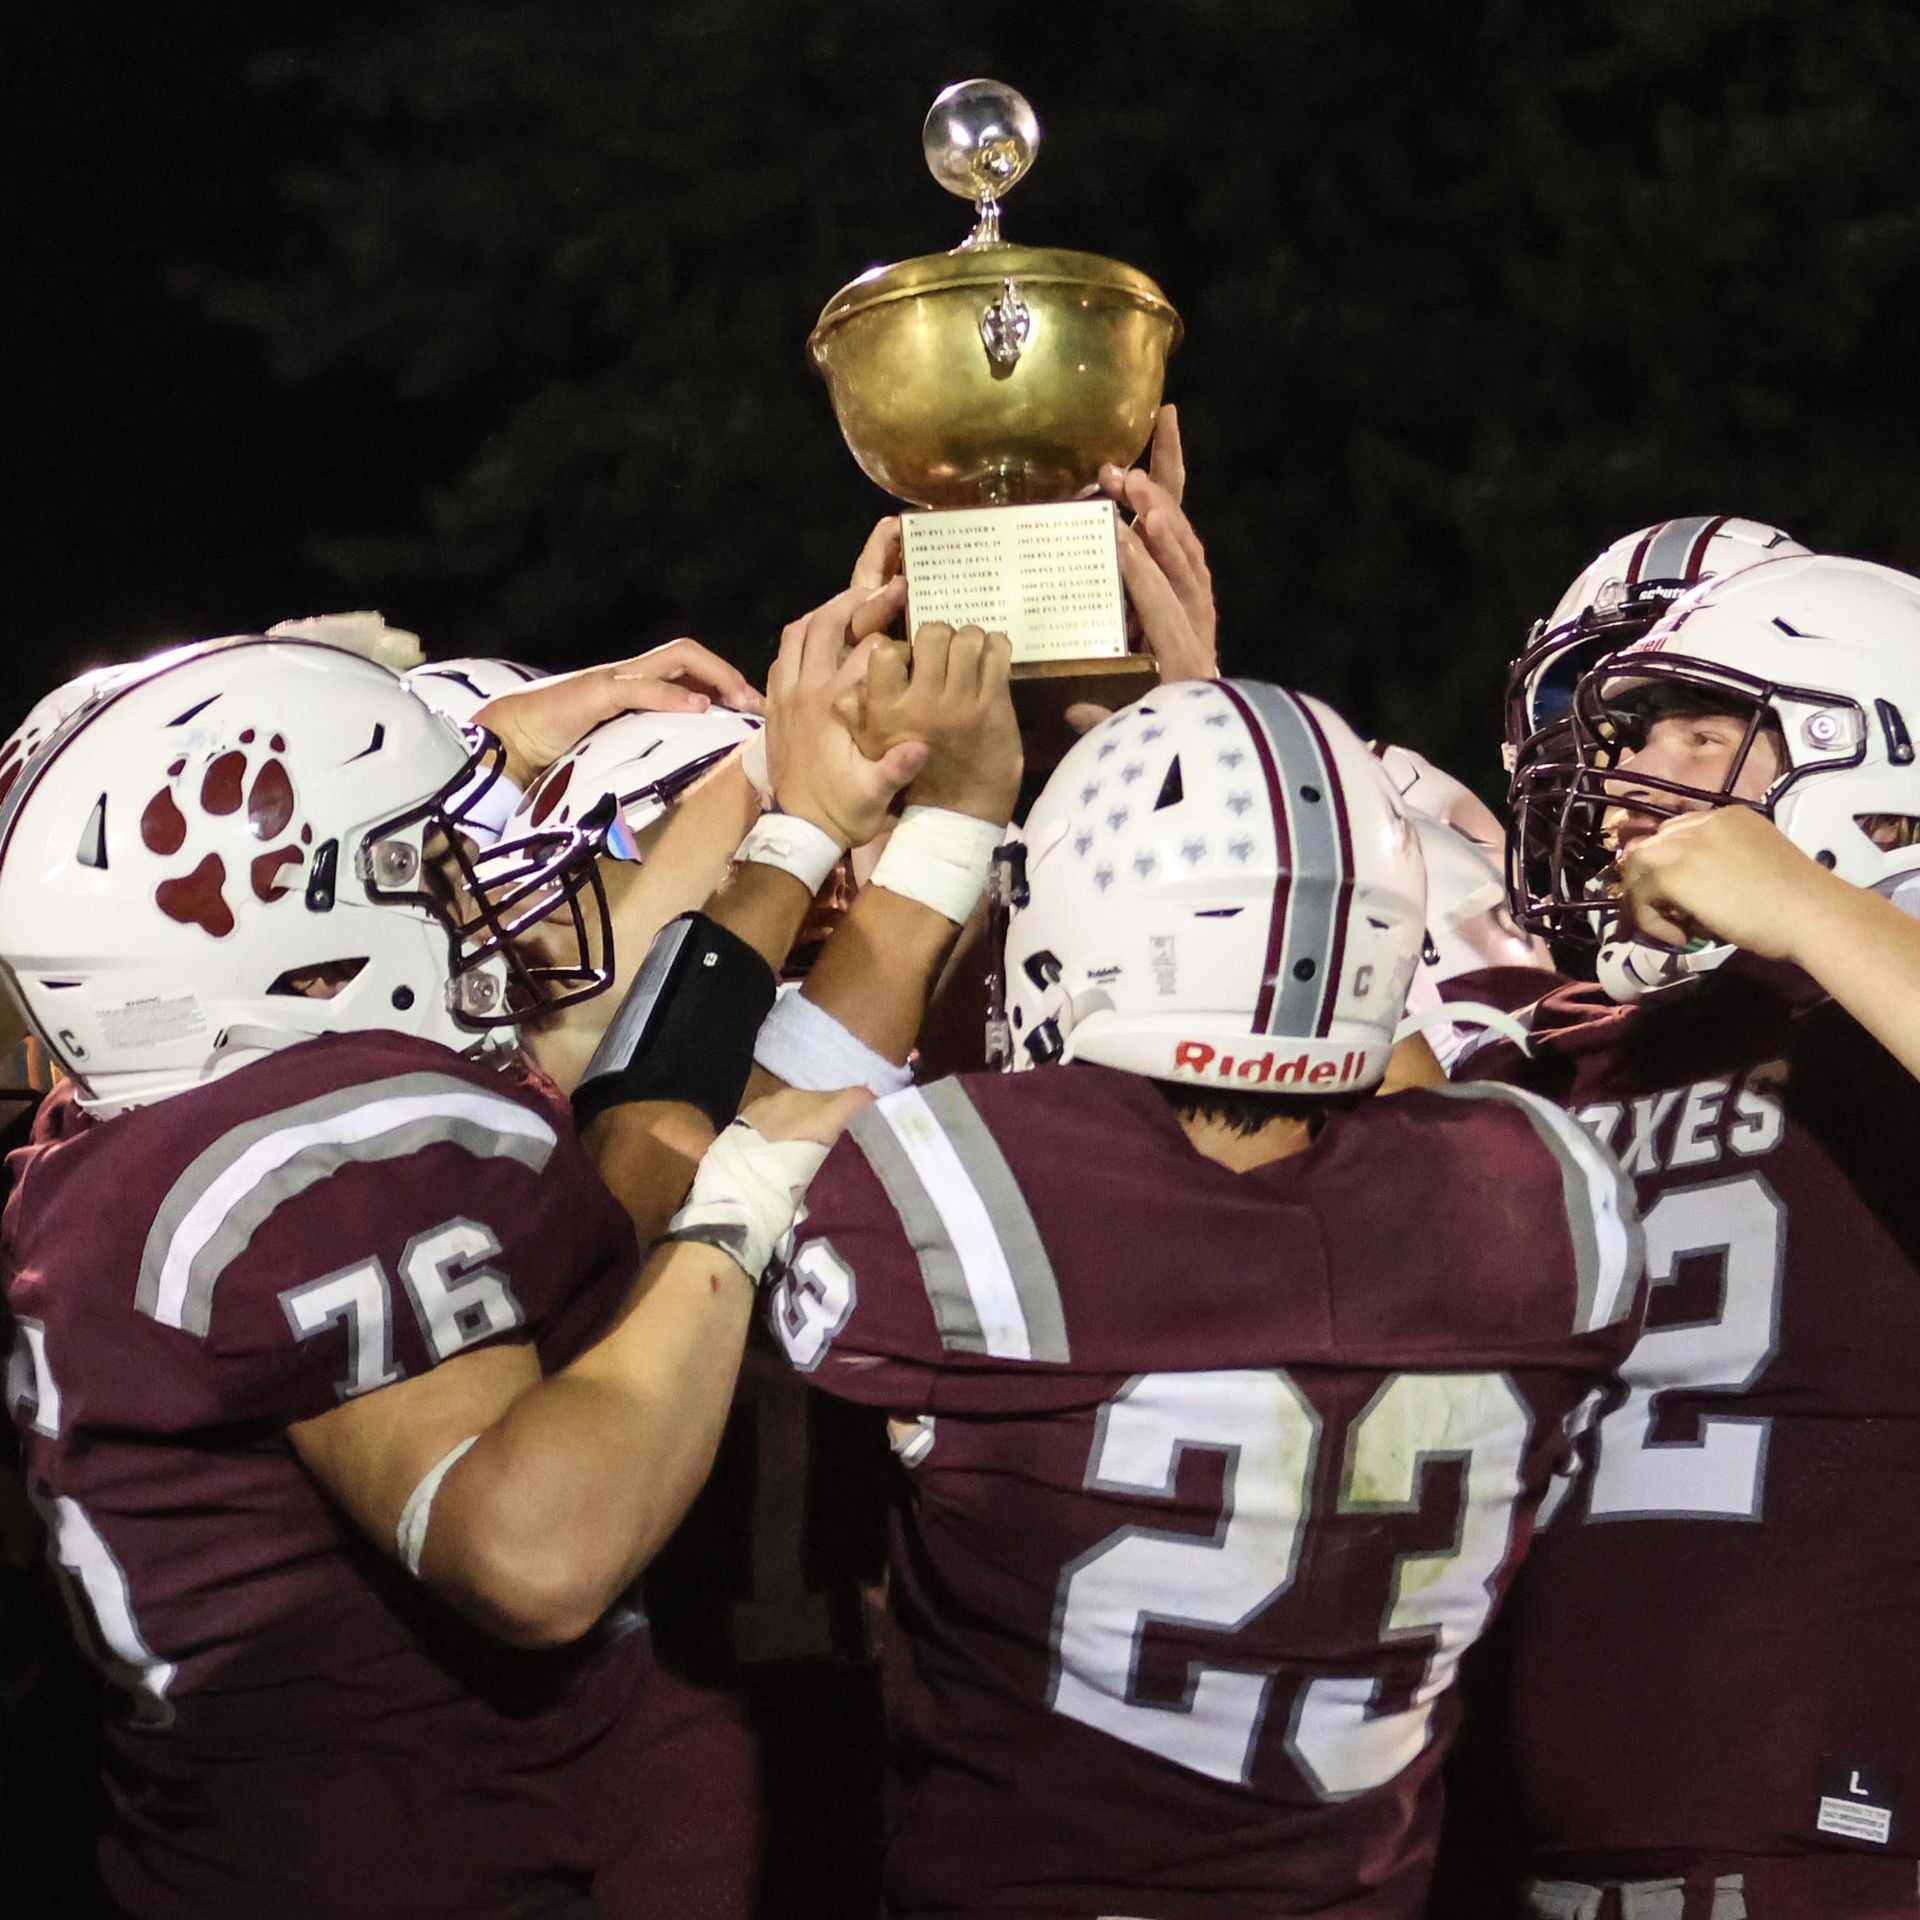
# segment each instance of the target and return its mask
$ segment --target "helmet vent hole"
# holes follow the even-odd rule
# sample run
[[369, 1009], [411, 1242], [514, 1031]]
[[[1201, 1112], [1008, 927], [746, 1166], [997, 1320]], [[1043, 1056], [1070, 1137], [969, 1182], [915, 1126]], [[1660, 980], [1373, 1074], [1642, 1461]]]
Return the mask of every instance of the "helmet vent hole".
[[1831, 870], [1836, 866], [1836, 855], [1830, 850], [1822, 849], [1815, 854], [1816, 861], [1821, 867]]
[[1158, 795], [1154, 803], [1154, 810], [1158, 811], [1179, 804], [1184, 797], [1180, 758], [1176, 755], [1170, 764]]
[[1311, 959], [1303, 959], [1296, 963], [1292, 971], [1295, 979], [1305, 983], [1313, 979], [1317, 970], [1316, 962]]
[[288, 970], [277, 977], [267, 990], [270, 995], [322, 999], [331, 998], [357, 977], [367, 965], [366, 957], [337, 959]]
[[1311, 804], [1318, 804], [1322, 798], [1321, 789], [1311, 784], [1304, 784], [1299, 789], [1300, 797], [1305, 801]]
[[169, 723], [169, 727], [180, 727], [185, 725], [211, 706], [221, 696], [216, 693], [190, 707]]
[[383, 723], [376, 722], [372, 730], [368, 745], [357, 754], [350, 757], [348, 764], [377, 753], [383, 748], [385, 739], [385, 728]]
[[108, 865], [105, 842], [106, 820], [106, 794], [101, 794], [83, 830], [75, 855], [80, 865], [104, 871]]
[[411, 1009], [415, 1000], [414, 992], [409, 986], [401, 985], [394, 989], [391, 996], [392, 1005], [398, 1010], [403, 1011]]

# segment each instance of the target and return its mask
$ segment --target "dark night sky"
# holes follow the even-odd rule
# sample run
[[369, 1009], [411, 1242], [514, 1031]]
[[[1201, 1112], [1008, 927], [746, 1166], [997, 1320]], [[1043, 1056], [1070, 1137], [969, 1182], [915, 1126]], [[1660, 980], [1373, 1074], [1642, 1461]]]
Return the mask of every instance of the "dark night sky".
[[[828, 584], [800, 566], [742, 566], [708, 527], [731, 516], [771, 526], [803, 498], [825, 549], [852, 551], [883, 501], [853, 475], [800, 351], [816, 303], [866, 262], [952, 244], [965, 220], [927, 181], [909, 142], [934, 87], [970, 72], [996, 72], [1027, 90], [1048, 127], [1049, 154], [1013, 210], [1014, 235], [1119, 255], [1157, 274], [1190, 327], [1168, 389], [1188, 413], [1195, 517], [1214, 557], [1231, 668], [1295, 677], [1373, 726], [1490, 777], [1500, 682], [1525, 625], [1605, 541], [1665, 514], [1732, 510], [1781, 521], [1810, 543], [1911, 565], [1920, 551], [1920, 393], [1909, 318], [1920, 292], [1920, 221], [1912, 197], [1920, 27], [1899, 0], [1811, 10], [1783, 0], [1618, 0], [1562, 10], [1485, 0], [1443, 14], [1367, 0], [1185, 0], [1137, 12], [1003, 0], [848, 0], [833, 10], [768, 0], [558, 1], [530, 16], [542, 51], [575, 12], [641, 49], [611, 79], [646, 114], [655, 46], [724, 48], [687, 125], [740, 201], [768, 191], [751, 169], [767, 88], [801, 88], [803, 110], [845, 115], [873, 165], [780, 205], [811, 239], [750, 355], [724, 346], [723, 422], [704, 412], [601, 521], [620, 558], [649, 568], [647, 506], [691, 502], [661, 560], [696, 554], [676, 588], [590, 607], [529, 659], [691, 630], [746, 656]], [[343, 588], [309, 546], [322, 534], [423, 533], [422, 495], [470, 473], [513, 402], [569, 376], [513, 359], [433, 404], [395, 402], [391, 368], [277, 379], [261, 334], [215, 324], [183, 279], [194, 268], [284, 284], [291, 234], [281, 186], [302, 159], [338, 160], [343, 125], [303, 119], [312, 93], [257, 83], [276, 50], [465, 21], [485, 11], [365, 0], [208, 0], [169, 9], [73, 1], [29, 13], [13, 43], [14, 582], [0, 721], [81, 665], [296, 614], [370, 603], [457, 652], [466, 616], [515, 577], [424, 566]], [[719, 193], [681, 220], [689, 312], [728, 314], [733, 241], [766, 212]], [[513, 561], [592, 568], [597, 554], [536, 528]], [[578, 481], [600, 469], [557, 463], [553, 518], [596, 528]], [[528, 269], [519, 281], [458, 283], [448, 297], [513, 311]], [[469, 125], [482, 193], [517, 145]], [[433, 260], [435, 234], [398, 222], [403, 260]], [[588, 301], [563, 285], [556, 309], [573, 325]], [[651, 406], [660, 354], [634, 389]], [[791, 435], [765, 457], [768, 416]]]
[[15, 583], [3, 695], [10, 717], [47, 685], [89, 661], [161, 641], [247, 626], [338, 601], [339, 591], [301, 551], [303, 533], [344, 485], [380, 499], [379, 397], [372, 387], [339, 380], [292, 389], [271, 380], [257, 340], [209, 323], [175, 281], [184, 262], [244, 263], [270, 257], [278, 214], [272, 179], [299, 147], [302, 129], [245, 81], [250, 62], [327, 14], [349, 27], [357, 11], [208, 1], [181, 9], [80, 4], [32, 12], [14, 74], [19, 159], [13, 177], [16, 503], [12, 518]]

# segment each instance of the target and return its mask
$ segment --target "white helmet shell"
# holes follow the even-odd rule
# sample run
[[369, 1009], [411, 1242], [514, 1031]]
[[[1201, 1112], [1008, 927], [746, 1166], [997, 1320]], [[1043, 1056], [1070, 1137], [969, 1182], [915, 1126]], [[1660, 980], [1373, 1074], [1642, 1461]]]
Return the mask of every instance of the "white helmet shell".
[[1576, 679], [1608, 652], [1639, 637], [1675, 602], [1698, 585], [1770, 559], [1807, 554], [1809, 550], [1778, 527], [1745, 518], [1721, 515], [1684, 517], [1658, 522], [1614, 541], [1575, 577], [1551, 612], [1534, 626], [1526, 648], [1511, 667], [1507, 695], [1505, 762], [1510, 773], [1540, 747], [1539, 734], [1565, 720]]
[[997, 884], [1006, 910], [1000, 1046], [1020, 1066], [1080, 1058], [1167, 1081], [1279, 1094], [1349, 1094], [1382, 1078], [1421, 944], [1426, 887], [1413, 830], [1377, 761], [1344, 721], [1319, 701], [1255, 681], [1186, 682], [1156, 691], [1095, 727], [1069, 750], [1004, 854]]
[[597, 725], [542, 774], [520, 801], [505, 828], [505, 838], [574, 825], [610, 794], [617, 801], [619, 829], [609, 837], [609, 849], [624, 858], [636, 857], [633, 842], [662, 817], [675, 798], [698, 777], [762, 730], [761, 719], [714, 705], [699, 713], [637, 711], [617, 715]]
[[401, 675], [402, 684], [434, 711], [462, 727], [473, 725], [479, 709], [495, 697], [545, 677], [533, 668], [513, 661], [481, 657], [470, 657], [428, 662], [412, 668]]
[[1783, 559], [1707, 585], [1683, 601], [1643, 639], [1613, 656], [1595, 678], [1600, 698], [1653, 679], [1760, 704], [1780, 730], [1787, 765], [1763, 798], [1765, 809], [1794, 844], [1855, 885], [1885, 890], [1920, 868], [1920, 845], [1878, 846], [1866, 823], [1884, 816], [1920, 818], [1920, 578], [1876, 563], [1823, 554]]
[[[503, 1005], [508, 970], [500, 957], [459, 958], [453, 925], [418, 892], [434, 829], [453, 829], [444, 797], [471, 779], [474, 746], [374, 662], [313, 642], [239, 639], [194, 648], [96, 695], [43, 741], [0, 804], [0, 962], [29, 1018], [88, 1106], [113, 1111], [198, 1086], [265, 1048], [322, 1033], [376, 1028], [414, 1033], [472, 1052]], [[309, 974], [332, 981], [331, 998], [288, 989]]]

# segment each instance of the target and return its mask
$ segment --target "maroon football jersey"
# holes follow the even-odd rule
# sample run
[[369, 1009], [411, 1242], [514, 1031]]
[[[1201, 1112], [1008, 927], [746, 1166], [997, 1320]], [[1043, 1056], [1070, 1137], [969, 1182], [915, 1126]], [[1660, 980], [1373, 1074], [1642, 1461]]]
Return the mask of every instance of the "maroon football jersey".
[[79, 1631], [116, 1685], [108, 1769], [116, 1813], [104, 1860], [116, 1898], [140, 1918], [524, 1914], [567, 1892], [632, 1837], [649, 1679], [647, 1636], [610, 1623], [576, 1648], [515, 1651], [471, 1627], [358, 1531], [299, 1464], [285, 1428], [491, 1340], [531, 1341], [548, 1367], [570, 1358], [620, 1299], [636, 1268], [630, 1226], [574, 1137], [563, 1098], [529, 1070], [495, 1071], [425, 1040], [372, 1034], [314, 1039], [157, 1104], [96, 1123], [56, 1092], [21, 1154], [5, 1219], [6, 1295], [18, 1328], [7, 1393]]
[[1587, 1469], [1538, 1539], [1501, 1630], [1515, 1764], [1531, 1847], [1548, 1877], [1633, 1879], [1722, 1860], [1835, 1851], [1920, 1856], [1920, 1267], [1920, 1086], [1853, 1021], [1792, 970], [1737, 956], [1719, 971], [1625, 1009], [1591, 987], [1558, 990], [1533, 1010], [1531, 1058], [1502, 1042], [1476, 1053], [1471, 1066], [1559, 1100], [1618, 1154], [1640, 1191], [1650, 1286], [1646, 1332], [1623, 1370], [1625, 1385], [1580, 1440]]
[[971, 1076], [893, 1095], [859, 1118], [810, 1191], [808, 1220], [772, 1311], [790, 1359], [827, 1392], [914, 1418], [891, 1562], [889, 1912], [901, 1915], [1150, 1914], [1161, 1920], [1295, 1912], [1398, 1920], [1418, 1912], [1438, 1814], [1435, 1772], [1453, 1715], [1447, 1691], [1460, 1656], [1484, 1627], [1566, 1448], [1563, 1424], [1630, 1345], [1639, 1278], [1637, 1227], [1615, 1169], [1548, 1103], [1413, 1092], [1334, 1117], [1301, 1155], [1240, 1175], [1198, 1155], [1152, 1085], [1084, 1064], [1013, 1077]]

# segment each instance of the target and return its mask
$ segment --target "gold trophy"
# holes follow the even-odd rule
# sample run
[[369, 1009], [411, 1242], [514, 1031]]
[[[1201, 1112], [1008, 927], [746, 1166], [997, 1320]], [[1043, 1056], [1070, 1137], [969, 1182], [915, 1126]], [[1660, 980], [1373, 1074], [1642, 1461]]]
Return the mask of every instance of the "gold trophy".
[[1118, 707], [1144, 693], [1158, 672], [1150, 655], [1129, 650], [1114, 508], [1095, 488], [1102, 464], [1131, 465], [1149, 442], [1181, 319], [1147, 275], [1100, 255], [1011, 244], [1002, 238], [1000, 200], [1031, 168], [1041, 133], [1028, 101], [1004, 83], [977, 78], [944, 89], [923, 127], [923, 153], [936, 180], [977, 207], [975, 230], [956, 249], [868, 270], [829, 300], [807, 343], [849, 448], [868, 477], [910, 506], [902, 517], [909, 633], [928, 620], [1004, 631], [1012, 641], [1016, 700], [1032, 756], [1045, 764], [1072, 738], [1062, 716], [1075, 701]]

